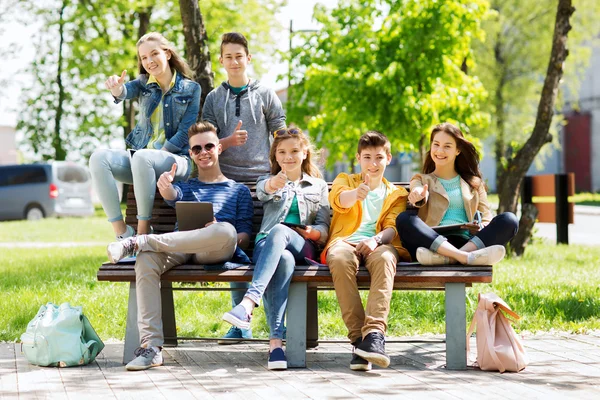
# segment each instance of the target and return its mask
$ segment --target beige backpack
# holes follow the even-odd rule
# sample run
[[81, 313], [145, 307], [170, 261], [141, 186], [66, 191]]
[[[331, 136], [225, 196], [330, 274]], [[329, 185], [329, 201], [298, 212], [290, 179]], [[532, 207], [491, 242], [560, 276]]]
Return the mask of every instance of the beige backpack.
[[522, 343], [503, 311], [517, 320], [521, 318], [499, 297], [493, 293], [479, 294], [477, 307], [467, 334], [467, 358], [470, 352], [469, 339], [477, 326], [476, 336], [477, 350], [477, 364], [481, 370], [506, 372], [504, 371], [518, 372], [525, 368], [529, 361]]

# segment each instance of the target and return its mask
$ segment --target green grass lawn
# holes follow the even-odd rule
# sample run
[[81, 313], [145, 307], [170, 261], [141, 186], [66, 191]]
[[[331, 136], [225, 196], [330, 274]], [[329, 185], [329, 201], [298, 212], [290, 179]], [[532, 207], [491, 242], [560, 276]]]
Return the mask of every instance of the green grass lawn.
[[[99, 266], [106, 259], [105, 248], [101, 246], [51, 249], [45, 248], [0, 248], [0, 341], [16, 341], [40, 306], [48, 301], [55, 303], [69, 302], [73, 305], [81, 305], [101, 337], [122, 340], [124, 336], [128, 287], [125, 283], [96, 282], [96, 273]], [[527, 248], [525, 256], [519, 259], [506, 259], [494, 268], [494, 284], [479, 285], [468, 290], [468, 319], [475, 308], [479, 292], [495, 291], [524, 318], [515, 327], [520, 331], [547, 331], [553, 329], [577, 332], [600, 328], [600, 248], [588, 246], [559, 246], [537, 243]], [[389, 334], [394, 336], [444, 332], [444, 292], [396, 291], [393, 296], [389, 322]], [[230, 307], [230, 297], [228, 292], [186, 292], [176, 292], [175, 297], [179, 335], [218, 337], [230, 327], [219, 318]], [[13, 226], [9, 235], [3, 228], [0, 241], [13, 241], [15, 236], [27, 241], [38, 240], [53, 241], [66, 237], [70, 240], [110, 240], [112, 236], [103, 218], [97, 223], [87, 220], [46, 220], [32, 230], [29, 222], [3, 223], [0, 227]], [[319, 293], [319, 324], [321, 338], [344, 337], [346, 333], [333, 290]], [[262, 309], [258, 307], [253, 324], [255, 336], [267, 338], [267, 327]], [[60, 227], [60, 222], [66, 223], [67, 228]], [[45, 234], [36, 231], [42, 226]]]

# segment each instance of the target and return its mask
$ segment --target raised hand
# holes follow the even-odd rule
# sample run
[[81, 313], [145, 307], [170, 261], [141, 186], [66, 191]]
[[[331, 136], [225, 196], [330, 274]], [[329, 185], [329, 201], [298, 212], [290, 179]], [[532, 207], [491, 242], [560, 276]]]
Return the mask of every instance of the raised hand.
[[409, 194], [408, 199], [412, 204], [416, 204], [420, 201], [426, 198], [426, 197], [428, 193], [428, 184], [423, 185], [425, 186], [414, 188]]
[[241, 130], [242, 124], [242, 120], [239, 120], [239, 121], [235, 129], [235, 130], [231, 136], [231, 141], [230, 146], [239, 146], [243, 145], [247, 142], [248, 138], [248, 132], [245, 130]]
[[276, 175], [275, 176], [270, 178], [269, 185], [274, 191], [277, 191], [283, 188], [287, 182], [287, 177], [285, 169], [285, 167], [282, 167], [281, 171]]
[[360, 184], [356, 190], [357, 201], [363, 201], [367, 196], [370, 191], [371, 190], [369, 185], [370, 181], [370, 178], [368, 174], [365, 174], [365, 178], [364, 182]]
[[123, 70], [121, 76], [114, 75], [109, 77], [105, 82], [105, 87], [112, 92], [110, 93], [116, 97], [122, 94], [124, 81], [128, 70]]
[[157, 186], [161, 191], [167, 189], [172, 188], [172, 183], [174, 179], [177, 168], [177, 164], [175, 163], [174, 162], [170, 171], [165, 172], [161, 174], [157, 182]]

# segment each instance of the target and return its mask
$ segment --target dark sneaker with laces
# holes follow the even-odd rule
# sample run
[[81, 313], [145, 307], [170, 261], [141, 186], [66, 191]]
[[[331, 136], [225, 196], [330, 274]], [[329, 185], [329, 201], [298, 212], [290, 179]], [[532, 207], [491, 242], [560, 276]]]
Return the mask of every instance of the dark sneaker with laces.
[[134, 352], [137, 357], [130, 362], [126, 365], [126, 369], [130, 371], [137, 371], [149, 369], [149, 368], [163, 365], [163, 359], [162, 352], [160, 348], [153, 347], [147, 348], [142, 347], [138, 347]]
[[241, 329], [250, 329], [251, 314], [247, 314], [246, 309], [245, 309], [240, 303], [231, 310], [223, 315], [222, 319], [237, 327]]
[[220, 345], [228, 345], [237, 344], [242, 342], [246, 339], [251, 339], [253, 338], [251, 329], [241, 329], [233, 325], [228, 331], [222, 338], [218, 339], [217, 343]]
[[136, 255], [136, 242], [137, 238], [134, 236], [115, 242], [111, 243], [107, 246], [107, 254], [110, 261], [114, 264], [123, 259], [129, 257]]
[[277, 348], [269, 353], [268, 368], [270, 370], [287, 370], [287, 362], [285, 354], [282, 348]]
[[350, 369], [356, 371], [371, 371], [372, 367], [371, 363], [358, 355], [355, 352], [356, 347], [363, 341], [360, 339], [352, 343], [353, 347], [353, 351], [352, 358], [350, 364]]
[[355, 349], [355, 354], [374, 364], [383, 368], [387, 368], [390, 363], [390, 358], [385, 353], [385, 338], [383, 334], [379, 332], [370, 332]]

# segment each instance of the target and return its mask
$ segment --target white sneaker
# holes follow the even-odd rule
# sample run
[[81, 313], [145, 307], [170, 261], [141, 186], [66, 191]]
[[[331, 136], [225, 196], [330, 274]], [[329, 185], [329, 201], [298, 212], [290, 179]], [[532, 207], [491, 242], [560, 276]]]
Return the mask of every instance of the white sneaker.
[[163, 365], [164, 362], [161, 349], [154, 346], [150, 348], [146, 348], [140, 347], [135, 350], [134, 355], [138, 356], [126, 365], [126, 369], [130, 371], [136, 371], [149, 369], [149, 368]]
[[109, 259], [111, 263], [115, 264], [124, 258], [129, 257], [136, 255], [137, 245], [137, 237], [133, 236], [120, 241], [110, 243], [107, 247], [107, 254]]
[[126, 226], [126, 230], [123, 234], [119, 235], [116, 235], [116, 237], [117, 241], [121, 241], [127, 238], [131, 237], [135, 235], [135, 230], [129, 225]]
[[416, 252], [416, 257], [420, 264], [425, 265], [443, 265], [457, 263], [453, 259], [439, 254], [428, 249], [423, 247], [419, 247]]
[[505, 256], [506, 251], [503, 245], [494, 245], [485, 248], [474, 251], [469, 253], [467, 260], [467, 265], [493, 265], [501, 261]]

